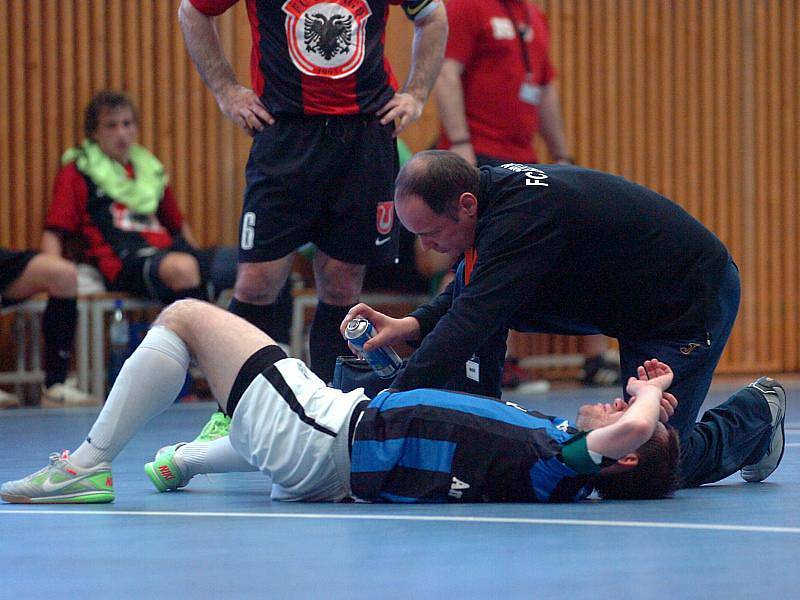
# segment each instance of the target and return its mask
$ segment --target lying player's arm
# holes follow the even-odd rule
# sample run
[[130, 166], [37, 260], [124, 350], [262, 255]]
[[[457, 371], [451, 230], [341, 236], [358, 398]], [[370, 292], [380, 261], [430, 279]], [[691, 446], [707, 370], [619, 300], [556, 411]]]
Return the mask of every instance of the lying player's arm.
[[627, 392], [636, 398], [620, 419], [614, 424], [591, 431], [587, 436], [586, 441], [588, 450], [609, 458], [618, 459], [637, 449], [651, 438], [655, 430], [660, 415], [662, 394], [665, 388], [656, 380], [644, 381], [630, 378], [627, 387]]

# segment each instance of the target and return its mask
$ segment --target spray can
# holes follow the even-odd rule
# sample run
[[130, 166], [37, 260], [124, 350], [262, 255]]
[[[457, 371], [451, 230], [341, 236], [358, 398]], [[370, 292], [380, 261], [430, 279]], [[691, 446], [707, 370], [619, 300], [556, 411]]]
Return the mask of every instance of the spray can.
[[370, 351], [363, 351], [364, 344], [375, 335], [374, 326], [365, 318], [356, 318], [348, 323], [345, 332], [345, 339], [361, 353], [379, 377], [386, 379], [393, 378], [402, 365], [402, 361], [395, 351], [389, 347], [385, 347]]

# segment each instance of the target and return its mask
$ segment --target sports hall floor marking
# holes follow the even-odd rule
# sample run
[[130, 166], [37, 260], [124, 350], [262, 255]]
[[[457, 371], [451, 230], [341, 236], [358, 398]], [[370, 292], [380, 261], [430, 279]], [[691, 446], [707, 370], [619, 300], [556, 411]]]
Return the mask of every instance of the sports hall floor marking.
[[500, 517], [440, 516], [403, 515], [361, 515], [326, 513], [292, 513], [206, 512], [132, 511], [67, 510], [50, 509], [39, 510], [0, 509], [0, 514], [35, 516], [45, 515], [96, 516], [110, 517], [119, 516], [214, 518], [278, 519], [335, 520], [368, 521], [395, 521], [448, 522], [490, 524], [514, 524], [595, 527], [620, 527], [743, 532], [800, 534], [800, 527], [760, 526], [725, 524], [674, 522], [626, 521]]

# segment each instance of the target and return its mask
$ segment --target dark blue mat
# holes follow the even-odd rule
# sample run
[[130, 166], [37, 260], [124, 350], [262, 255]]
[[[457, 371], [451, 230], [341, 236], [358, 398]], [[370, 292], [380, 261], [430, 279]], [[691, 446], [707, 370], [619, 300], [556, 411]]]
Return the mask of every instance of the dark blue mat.
[[[643, 502], [587, 502], [575, 505], [449, 505], [283, 504], [268, 500], [269, 480], [257, 473], [196, 477], [185, 491], [163, 495], [154, 491], [141, 468], [161, 444], [193, 438], [212, 411], [211, 404], [175, 406], [140, 432], [114, 463], [116, 503], [97, 506], [0, 506], [0, 598], [221, 598], [553, 598], [584, 595], [605, 598], [788, 598], [800, 593], [800, 572], [794, 564], [794, 550], [800, 547], [800, 452], [800, 424], [793, 421], [800, 391], [790, 391], [788, 446], [781, 468], [764, 484], [744, 484], [736, 475], [714, 486], [680, 492], [675, 499]], [[78, 446], [97, 413], [95, 409], [30, 410], [0, 412], [0, 481], [21, 477], [45, 465], [49, 452]], [[528, 397], [508, 396], [544, 411], [572, 417], [580, 402], [612, 399], [615, 390], [578, 390]], [[722, 401], [729, 390], [715, 388], [711, 403]]]

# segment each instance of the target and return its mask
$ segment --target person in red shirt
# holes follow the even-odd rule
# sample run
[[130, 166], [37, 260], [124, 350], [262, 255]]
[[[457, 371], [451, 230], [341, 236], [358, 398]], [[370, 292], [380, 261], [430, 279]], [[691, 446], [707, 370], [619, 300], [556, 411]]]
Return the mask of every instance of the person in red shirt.
[[571, 162], [565, 138], [558, 93], [554, 83], [556, 73], [551, 63], [548, 50], [550, 36], [545, 17], [535, 5], [527, 0], [451, 0], [448, 4], [450, 30], [445, 58], [436, 86], [436, 94], [442, 125], [439, 147], [452, 150], [473, 164], [486, 164], [492, 161], [527, 163], [539, 162], [532, 142], [538, 133], [543, 137], [554, 161]]
[[232, 287], [235, 276], [235, 248], [200, 249], [184, 219], [161, 162], [148, 151], [135, 143], [138, 134], [137, 115], [133, 104], [124, 94], [105, 90], [94, 97], [85, 111], [85, 142], [65, 153], [53, 187], [52, 201], [46, 217], [41, 249], [46, 253], [61, 256], [64, 252], [63, 237], [77, 236], [85, 247], [85, 257], [97, 266], [108, 288], [162, 301], [166, 303], [182, 297], [213, 298], [217, 291]]
[[[452, 150], [474, 165], [498, 166], [505, 163], [540, 163], [533, 143], [537, 134], [542, 136], [553, 161], [562, 164], [573, 164], [565, 136], [558, 92], [554, 82], [556, 73], [549, 56], [550, 35], [545, 15], [530, 0], [451, 0], [448, 4], [450, 30], [445, 58], [436, 86], [436, 94], [441, 120], [441, 131], [437, 148]], [[587, 384], [610, 385], [619, 380], [619, 368], [606, 355], [607, 340], [602, 336], [589, 336], [583, 341], [587, 355], [583, 378]], [[511, 359], [506, 362], [504, 382], [511, 387], [526, 380], [527, 374]]]

